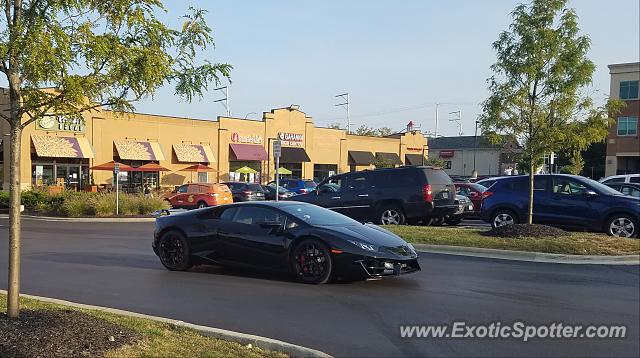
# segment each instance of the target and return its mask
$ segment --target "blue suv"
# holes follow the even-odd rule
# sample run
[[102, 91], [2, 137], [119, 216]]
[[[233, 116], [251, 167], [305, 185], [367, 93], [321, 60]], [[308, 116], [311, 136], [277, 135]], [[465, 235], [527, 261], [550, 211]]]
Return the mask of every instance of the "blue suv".
[[[534, 195], [533, 218], [534, 222], [560, 227], [588, 229], [595, 231], [603, 231], [612, 236], [629, 237], [638, 236], [640, 229], [640, 199], [625, 195], [593, 180], [579, 176], [558, 174], [536, 175], [534, 181]], [[482, 219], [495, 227], [525, 222], [528, 214], [528, 192], [529, 180], [528, 176], [502, 177], [484, 193], [481, 214]]]
[[[293, 192], [297, 194], [303, 194], [308, 193], [312, 191], [316, 188], [317, 184], [313, 180], [303, 179], [280, 179], [279, 184], [288, 190]], [[268, 185], [275, 185], [275, 181], [271, 181]]]

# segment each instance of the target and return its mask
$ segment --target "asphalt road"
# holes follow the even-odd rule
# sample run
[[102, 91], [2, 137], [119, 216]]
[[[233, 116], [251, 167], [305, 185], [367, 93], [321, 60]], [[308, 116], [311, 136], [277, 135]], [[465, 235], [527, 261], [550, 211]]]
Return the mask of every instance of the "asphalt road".
[[[24, 220], [23, 292], [84, 303], [112, 307], [274, 338], [320, 350], [338, 356], [461, 356], [469, 357], [560, 356], [592, 357], [639, 356], [640, 274], [638, 266], [591, 266], [530, 263], [440, 255], [422, 255], [422, 272], [404, 277], [365, 282], [311, 286], [292, 282], [286, 277], [214, 267], [201, 267], [186, 273], [169, 272], [162, 267], [150, 248], [152, 223], [129, 224], [67, 223]], [[557, 321], [580, 324], [622, 324], [628, 327], [627, 338], [619, 340], [536, 340], [525, 343], [517, 340], [411, 339], [400, 338], [400, 324], [452, 323], [455, 319], [477, 324], [522, 320], [530, 324], [550, 324]], [[0, 219], [0, 287], [6, 288], [7, 244], [7, 219]]]

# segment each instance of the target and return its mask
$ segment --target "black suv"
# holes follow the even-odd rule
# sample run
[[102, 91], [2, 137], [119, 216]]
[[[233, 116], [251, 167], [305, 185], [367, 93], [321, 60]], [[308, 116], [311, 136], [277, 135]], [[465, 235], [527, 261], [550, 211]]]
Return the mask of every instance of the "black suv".
[[240, 182], [225, 182], [221, 184], [227, 185], [232, 192], [233, 200], [234, 202], [253, 201], [260, 201], [265, 200], [265, 192], [261, 185], [252, 183]]
[[442, 169], [423, 166], [404, 167], [361, 171], [345, 173], [333, 176], [321, 182], [315, 190], [309, 193], [295, 196], [288, 200], [307, 202], [334, 210], [357, 220], [366, 221], [373, 221], [380, 224], [398, 224], [423, 222], [428, 223], [434, 217], [443, 217], [454, 212], [458, 208], [455, 204], [456, 191], [451, 179]]

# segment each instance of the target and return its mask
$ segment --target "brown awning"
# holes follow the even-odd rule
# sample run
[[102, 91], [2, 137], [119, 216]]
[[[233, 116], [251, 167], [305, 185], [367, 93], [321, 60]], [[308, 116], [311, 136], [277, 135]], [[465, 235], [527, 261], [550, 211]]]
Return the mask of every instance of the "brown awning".
[[288, 147], [282, 147], [281, 152], [280, 163], [296, 163], [309, 162], [311, 161], [309, 157], [304, 148]]
[[120, 159], [127, 160], [156, 161], [164, 161], [165, 157], [158, 142], [139, 141], [127, 140], [116, 140], [114, 142]]
[[79, 158], [94, 158], [95, 156], [93, 149], [88, 141], [88, 139], [83, 137], [67, 137], [43, 135], [32, 135], [31, 139], [35, 148], [37, 155], [41, 157]]
[[350, 151], [348, 152], [349, 160], [349, 164], [356, 165], [369, 165], [375, 161], [375, 157], [374, 156], [371, 152], [361, 151]]
[[401, 165], [403, 164], [399, 157], [396, 153], [378, 152], [377, 151], [376, 156], [378, 160], [387, 161], [392, 164], [395, 165]]
[[183, 144], [174, 144], [173, 147], [174, 151], [179, 162], [192, 163], [210, 163], [215, 162], [215, 158], [212, 150], [209, 145]]
[[423, 165], [426, 161], [427, 160], [423, 155], [419, 154], [406, 154], [405, 157], [405, 164], [415, 166], [419, 165]]
[[237, 161], [260, 161], [267, 160], [268, 156], [263, 146], [258, 145], [242, 144], [230, 144], [232, 157], [231, 159]]

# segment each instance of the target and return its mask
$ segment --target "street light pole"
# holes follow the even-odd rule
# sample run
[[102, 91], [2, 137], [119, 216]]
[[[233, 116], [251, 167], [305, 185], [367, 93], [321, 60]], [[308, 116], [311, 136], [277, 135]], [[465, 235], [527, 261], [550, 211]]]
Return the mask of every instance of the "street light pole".
[[347, 134], [351, 134], [351, 127], [350, 106], [350, 100], [349, 93], [345, 93], [334, 96], [337, 98], [341, 98], [345, 102], [338, 104], [334, 105], [337, 106], [345, 107], [347, 114]]
[[473, 168], [472, 177], [476, 178], [478, 177], [478, 173], [476, 167], [476, 155], [478, 142], [477, 133], [479, 121], [477, 119], [475, 122], [474, 142], [473, 164]]

